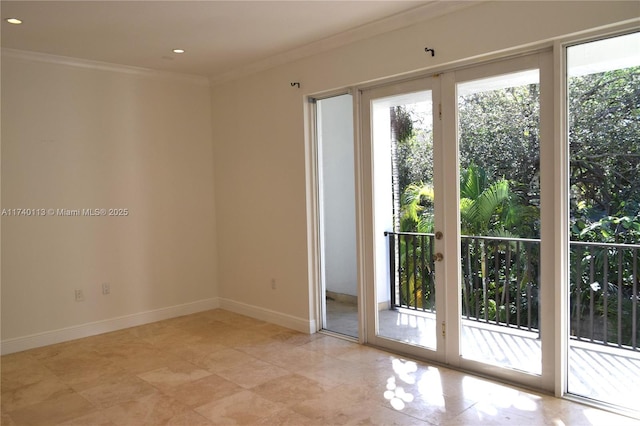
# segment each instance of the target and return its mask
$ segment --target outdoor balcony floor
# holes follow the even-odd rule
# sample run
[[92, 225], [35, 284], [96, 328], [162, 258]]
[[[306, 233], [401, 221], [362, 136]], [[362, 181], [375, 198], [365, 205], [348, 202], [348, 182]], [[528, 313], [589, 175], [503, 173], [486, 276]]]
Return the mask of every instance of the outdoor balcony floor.
[[[568, 388], [570, 393], [634, 410], [638, 410], [637, 396], [640, 392], [640, 353], [615, 347], [571, 339], [569, 346], [569, 370]], [[467, 358], [537, 374], [541, 373], [541, 342], [538, 338], [538, 333], [519, 330], [467, 320], [462, 321], [462, 352]], [[435, 317], [431, 314], [403, 309], [396, 310], [383, 310], [379, 312], [379, 335], [391, 339], [429, 348], [435, 348], [436, 325]], [[327, 300], [327, 330], [352, 336], [357, 336], [358, 324], [357, 306]]]

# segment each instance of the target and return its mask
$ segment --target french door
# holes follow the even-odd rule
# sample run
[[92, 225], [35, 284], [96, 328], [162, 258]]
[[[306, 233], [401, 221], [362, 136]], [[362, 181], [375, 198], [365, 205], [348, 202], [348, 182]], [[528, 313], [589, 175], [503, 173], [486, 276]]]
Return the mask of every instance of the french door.
[[536, 387], [553, 389], [553, 334], [541, 332], [552, 328], [553, 315], [543, 315], [554, 287], [542, 265], [544, 227], [541, 197], [545, 182], [541, 183], [540, 165], [548, 154], [542, 143], [550, 130], [541, 126], [541, 115], [548, 114], [551, 81], [550, 53], [541, 53], [365, 90], [361, 93], [362, 135], [359, 153], [360, 185], [361, 250], [364, 256], [361, 271], [366, 293], [366, 340], [371, 344], [458, 367], [487, 373]]

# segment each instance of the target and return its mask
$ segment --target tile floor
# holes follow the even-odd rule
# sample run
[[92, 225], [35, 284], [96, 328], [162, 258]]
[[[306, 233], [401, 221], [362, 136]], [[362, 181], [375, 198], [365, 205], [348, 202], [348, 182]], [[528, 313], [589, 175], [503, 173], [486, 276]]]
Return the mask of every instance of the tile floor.
[[[640, 388], [640, 353], [611, 346], [571, 339], [569, 343], [569, 365], [568, 388], [572, 394], [627, 408], [628, 410], [639, 412], [638, 392]], [[511, 329], [504, 327], [463, 319], [461, 338], [463, 357], [478, 361], [537, 374], [541, 374], [541, 342], [537, 333]], [[379, 336], [427, 348], [436, 348], [436, 322], [433, 314], [399, 308], [394, 310], [383, 310], [379, 312]], [[327, 299], [326, 304], [327, 330], [351, 336], [358, 336], [358, 309], [356, 305], [342, 303]]]
[[383, 425], [501, 425], [610, 425], [639, 424], [634, 420], [592, 408], [419, 362], [322, 334], [307, 335], [222, 310], [215, 310], [1, 357], [1, 425], [209, 425], [213, 424], [296, 425], [378, 424]]

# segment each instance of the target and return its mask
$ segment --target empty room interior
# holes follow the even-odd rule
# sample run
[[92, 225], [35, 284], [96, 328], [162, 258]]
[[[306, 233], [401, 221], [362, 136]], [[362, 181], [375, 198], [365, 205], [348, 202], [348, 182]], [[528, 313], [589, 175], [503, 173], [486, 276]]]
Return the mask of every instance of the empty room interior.
[[479, 424], [558, 425], [637, 424], [640, 386], [640, 98], [640, 2], [623, 1], [1, 1], [1, 19], [1, 247], [1, 421], [2, 425], [421, 424]]

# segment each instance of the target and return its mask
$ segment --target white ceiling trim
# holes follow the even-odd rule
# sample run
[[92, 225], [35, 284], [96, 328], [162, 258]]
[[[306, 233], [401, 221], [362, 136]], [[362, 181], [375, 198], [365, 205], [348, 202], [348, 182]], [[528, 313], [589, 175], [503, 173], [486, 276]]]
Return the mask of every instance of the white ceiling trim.
[[341, 33], [267, 58], [223, 73], [211, 75], [210, 80], [212, 85], [220, 84], [281, 65], [311, 56], [381, 34], [424, 22], [488, 0], [451, 1], [443, 0], [434, 0], [433, 2], [352, 29]]
[[210, 86], [209, 78], [202, 76], [150, 69], [146, 68], [111, 63], [85, 59], [55, 55], [37, 52], [6, 48], [0, 48], [0, 51], [3, 57], [61, 65], [103, 71], [115, 72], [164, 79], [183, 81], [194, 83], [206, 87]]

